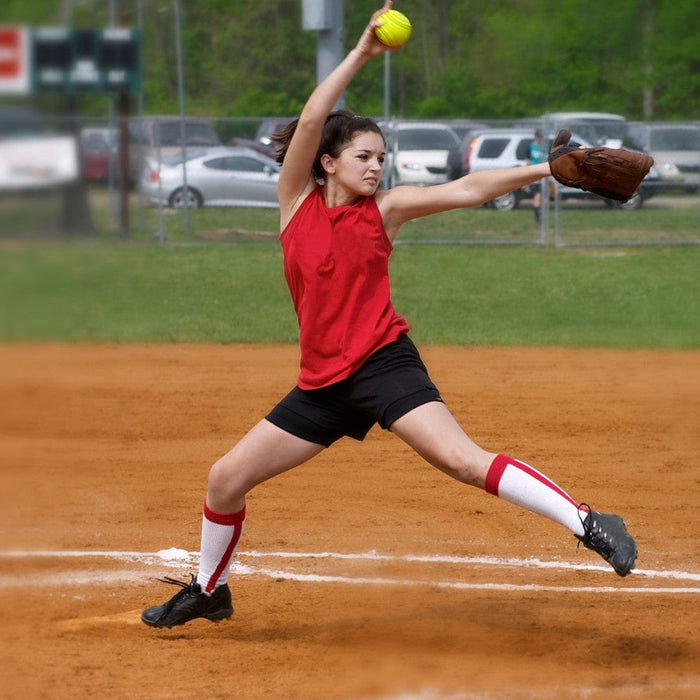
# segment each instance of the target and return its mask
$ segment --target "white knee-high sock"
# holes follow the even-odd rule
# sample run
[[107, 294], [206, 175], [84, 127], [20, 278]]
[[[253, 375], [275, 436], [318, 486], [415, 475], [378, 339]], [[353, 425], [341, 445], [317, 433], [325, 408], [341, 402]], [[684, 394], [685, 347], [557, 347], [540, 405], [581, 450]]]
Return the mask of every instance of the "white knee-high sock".
[[544, 516], [566, 527], [577, 535], [583, 535], [582, 516], [584, 519], [588, 511], [580, 506], [562, 489], [543, 474], [527, 464], [500, 453], [493, 461], [486, 476], [485, 490], [490, 493], [530, 511]]
[[203, 508], [200, 560], [197, 581], [205, 593], [210, 593], [216, 588], [226, 583], [235, 550], [244, 528], [245, 514], [245, 506], [241, 511], [231, 514], [220, 514], [209, 509], [205, 501]]

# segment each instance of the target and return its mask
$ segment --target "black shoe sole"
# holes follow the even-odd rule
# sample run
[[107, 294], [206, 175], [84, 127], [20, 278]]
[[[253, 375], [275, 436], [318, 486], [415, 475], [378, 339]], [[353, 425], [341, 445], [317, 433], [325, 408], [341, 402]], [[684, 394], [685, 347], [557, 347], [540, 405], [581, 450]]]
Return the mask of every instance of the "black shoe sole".
[[150, 627], [162, 629], [163, 628], [171, 629], [173, 627], [182, 625], [196, 619], [205, 619], [212, 622], [217, 623], [225, 619], [232, 617], [233, 613], [233, 609], [231, 608], [221, 609], [221, 610], [196, 616], [182, 621], [169, 624], [164, 624], [157, 620], [153, 621], [146, 619], [142, 613], [141, 620], [144, 624]]

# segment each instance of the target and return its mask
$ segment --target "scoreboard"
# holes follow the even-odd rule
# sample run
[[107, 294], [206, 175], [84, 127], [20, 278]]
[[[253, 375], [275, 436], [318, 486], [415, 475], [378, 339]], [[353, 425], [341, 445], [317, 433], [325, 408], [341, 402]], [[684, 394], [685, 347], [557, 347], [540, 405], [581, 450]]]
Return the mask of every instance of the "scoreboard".
[[124, 28], [89, 30], [58, 28], [41, 28], [33, 30], [32, 45], [32, 85], [35, 91], [54, 90], [65, 92], [106, 92], [129, 93], [140, 91], [140, 48], [138, 31]]
[[141, 91], [141, 68], [140, 31], [129, 28], [78, 29], [60, 27], [22, 28], [0, 27], [0, 93], [20, 84], [17, 79], [11, 84], [8, 73], [3, 84], [2, 59], [4, 54], [8, 66], [13, 55], [17, 74], [25, 76], [22, 83], [26, 92], [56, 91], [66, 93], [136, 93]]

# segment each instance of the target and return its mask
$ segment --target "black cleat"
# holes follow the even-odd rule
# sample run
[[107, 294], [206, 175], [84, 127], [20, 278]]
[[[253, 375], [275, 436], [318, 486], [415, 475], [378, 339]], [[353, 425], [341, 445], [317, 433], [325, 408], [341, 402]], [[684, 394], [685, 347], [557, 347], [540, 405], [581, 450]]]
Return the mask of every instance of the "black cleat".
[[582, 504], [589, 512], [582, 521], [584, 529], [584, 536], [575, 535], [585, 547], [598, 553], [612, 566], [618, 575], [624, 577], [632, 570], [637, 556], [637, 550], [634, 538], [628, 533], [623, 519], [616, 515], [599, 513], [590, 509], [588, 505]]
[[160, 581], [179, 586], [183, 588], [164, 604], [147, 608], [142, 612], [141, 619], [147, 625], [158, 628], [178, 626], [196, 618], [204, 618], [215, 622], [232, 616], [233, 609], [229, 587], [225, 584], [217, 588], [209, 595], [203, 593], [193, 574], [189, 584], [167, 577]]

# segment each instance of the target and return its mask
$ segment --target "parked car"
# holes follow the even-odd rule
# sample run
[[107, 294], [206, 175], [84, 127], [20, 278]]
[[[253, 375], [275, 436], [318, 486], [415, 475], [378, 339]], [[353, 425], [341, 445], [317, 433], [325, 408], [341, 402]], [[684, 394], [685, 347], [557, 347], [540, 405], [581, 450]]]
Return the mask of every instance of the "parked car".
[[457, 132], [460, 136], [461, 140], [457, 147], [453, 148], [448, 154], [447, 163], [447, 179], [452, 180], [457, 179], [466, 174], [465, 165], [465, 159], [471, 143], [476, 133], [488, 129], [489, 125], [482, 123], [475, 123], [461, 128], [461, 132]]
[[661, 186], [681, 187], [690, 191], [696, 191], [700, 185], [700, 124], [646, 123], [648, 124], [631, 124], [629, 128], [629, 136], [632, 144], [653, 157], [661, 180]]
[[277, 146], [272, 140], [272, 135], [281, 130], [292, 121], [295, 117], [282, 117], [280, 118], [269, 118], [263, 119], [259, 126], [253, 139], [235, 138], [232, 143], [236, 146], [243, 146], [251, 148], [271, 157], [274, 158], [276, 154]]
[[80, 132], [80, 145], [83, 177], [88, 181], [99, 182], [108, 182], [110, 178], [117, 182], [119, 175], [118, 131], [114, 128], [87, 127]]
[[[528, 158], [530, 144], [534, 141], [534, 129], [504, 128], [502, 129], [489, 129], [473, 134], [464, 158], [464, 174], [490, 169], [523, 166]], [[505, 211], [511, 210], [517, 207], [522, 199], [533, 195], [529, 187], [514, 191], [496, 199], [488, 204], [494, 208]]]
[[459, 137], [450, 126], [437, 122], [397, 122], [399, 123], [380, 124], [387, 140], [387, 155], [384, 168], [384, 180], [389, 187], [405, 184], [422, 185], [438, 184], [447, 181], [447, 154], [459, 145]]
[[[529, 151], [529, 147], [534, 139], [534, 129], [507, 128], [505, 129], [488, 129], [474, 135], [465, 159], [465, 169], [467, 173], [496, 168], [515, 167], [525, 165]], [[602, 200], [610, 207], [621, 207], [627, 209], [639, 209], [644, 201], [655, 194], [658, 175], [653, 169], [631, 199], [624, 203], [600, 197], [592, 193], [574, 188], [557, 185], [560, 196], [564, 199], [583, 198], [594, 198]], [[537, 184], [507, 194], [493, 200], [488, 205], [505, 212], [516, 208], [522, 199], [531, 197]], [[574, 132], [571, 140], [590, 148], [590, 143]], [[547, 141], [551, 142], [554, 137], [553, 133], [548, 135]]]
[[146, 164], [155, 160], [165, 161], [171, 158], [181, 156], [184, 147], [186, 153], [201, 153], [205, 151], [222, 147], [223, 143], [208, 119], [201, 118], [172, 116], [146, 116], [130, 119], [128, 123], [130, 172], [132, 181], [138, 181]]
[[1, 106], [0, 111], [0, 192], [45, 189], [69, 185], [78, 181], [79, 171], [77, 142], [74, 136], [57, 132], [50, 125], [47, 119], [33, 109], [14, 106]]
[[184, 162], [181, 154], [159, 162], [151, 161], [145, 169], [141, 183], [141, 191], [147, 199], [154, 203], [174, 207], [183, 207], [186, 201], [188, 207], [217, 206], [278, 207], [277, 186], [280, 168], [274, 160], [252, 149], [241, 147], [220, 147], [214, 150], [188, 153]]
[[618, 114], [599, 112], [555, 112], [542, 115], [539, 121], [555, 134], [561, 128], [567, 128], [578, 135], [588, 143], [594, 146], [602, 145], [613, 148], [620, 148], [627, 137], [628, 127], [625, 117]]

